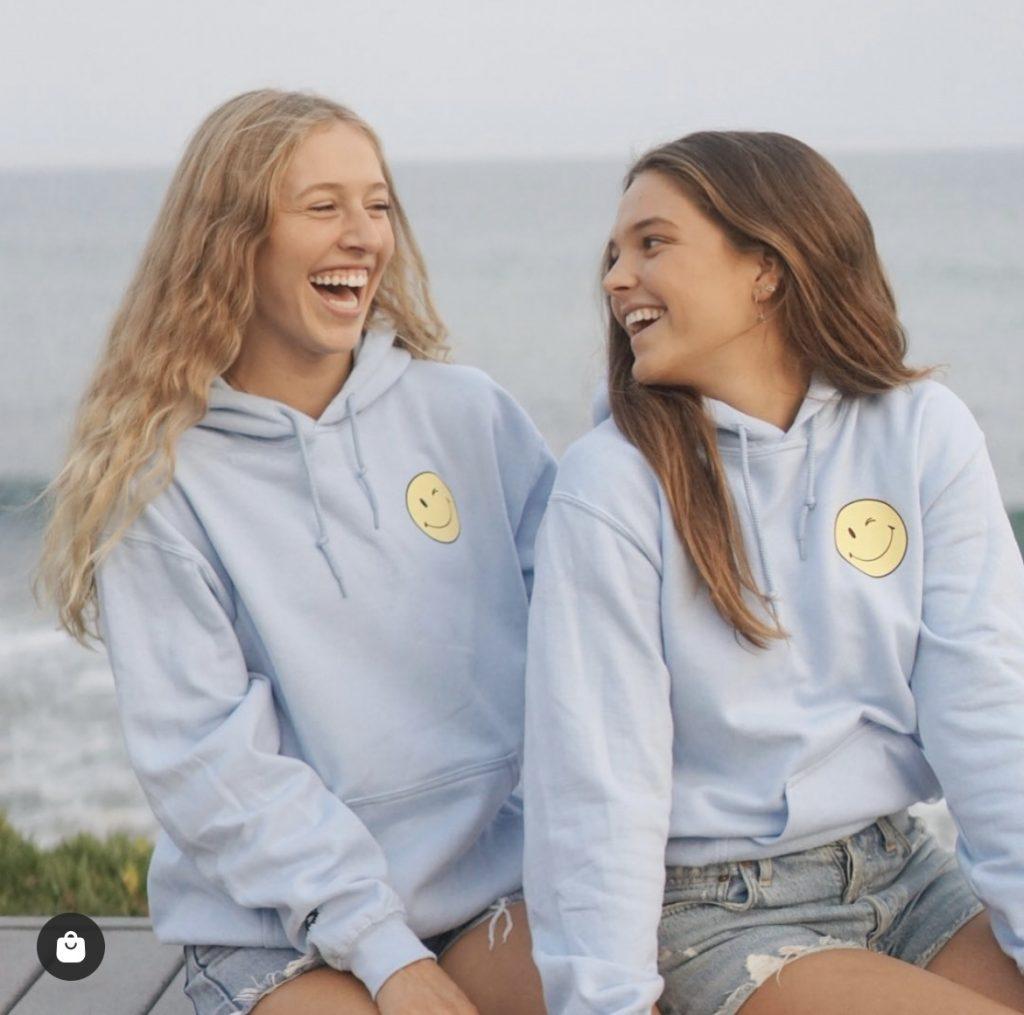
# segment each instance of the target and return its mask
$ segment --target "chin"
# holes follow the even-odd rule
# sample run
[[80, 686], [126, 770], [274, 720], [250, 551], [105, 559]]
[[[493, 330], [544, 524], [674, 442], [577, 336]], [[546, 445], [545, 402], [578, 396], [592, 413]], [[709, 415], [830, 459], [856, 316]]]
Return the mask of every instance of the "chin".
[[657, 364], [650, 355], [641, 355], [634, 359], [631, 371], [634, 380], [643, 385], [663, 383]]
[[364, 326], [362, 322], [353, 321], [352, 323], [327, 329], [320, 329], [310, 332], [310, 342], [318, 352], [329, 355], [353, 351], [359, 343]]

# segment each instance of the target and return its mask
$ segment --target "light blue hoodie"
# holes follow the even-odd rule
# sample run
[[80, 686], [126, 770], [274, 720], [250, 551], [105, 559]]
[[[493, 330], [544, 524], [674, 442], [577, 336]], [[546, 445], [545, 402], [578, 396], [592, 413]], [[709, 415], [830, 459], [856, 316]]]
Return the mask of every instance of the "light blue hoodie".
[[526, 626], [534, 540], [555, 468], [541, 435], [512, 399], [478, 370], [416, 359], [393, 345], [392, 331], [367, 334], [346, 384], [317, 421], [278, 402], [236, 391], [218, 379], [211, 388], [208, 414], [178, 444], [174, 484], [148, 507], [98, 570], [100, 623], [114, 673], [125, 740], [134, 769], [162, 827], [148, 877], [154, 931], [162, 942], [293, 947], [358, 976], [373, 994], [394, 970], [430, 954], [419, 939], [453, 928], [521, 884], [521, 802], [514, 792], [519, 781]]
[[958, 858], [975, 891], [989, 905], [997, 940], [1019, 965], [1024, 964], [1024, 571], [980, 430], [968, 409], [945, 386], [926, 380], [877, 396], [849, 399], [816, 378], [788, 432], [712, 399], [707, 401], [754, 578], [773, 602], [789, 638], [761, 651], [748, 645], [718, 615], [675, 530], [663, 490], [645, 459], [608, 417], [564, 456], [538, 540], [527, 671], [525, 884], [535, 951], [551, 1013], [649, 1013], [661, 992], [656, 942], [666, 864], [692, 866], [785, 854], [836, 840], [910, 804], [945, 796], [959, 828]]

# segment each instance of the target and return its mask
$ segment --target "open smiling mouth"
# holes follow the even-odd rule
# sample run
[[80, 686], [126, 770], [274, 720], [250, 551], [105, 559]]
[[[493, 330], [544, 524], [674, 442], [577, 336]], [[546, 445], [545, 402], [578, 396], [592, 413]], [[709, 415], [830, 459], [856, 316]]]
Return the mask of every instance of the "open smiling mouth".
[[369, 278], [367, 271], [330, 272], [314, 275], [309, 278], [309, 283], [330, 312], [338, 316], [350, 317], [359, 313], [363, 294], [368, 286]]
[[885, 549], [878, 555], [872, 558], [866, 558], [858, 557], [851, 552], [849, 555], [852, 558], [862, 562], [870, 562], [877, 561], [887, 553], [891, 547], [894, 537], [895, 527], [889, 524], [890, 534], [889, 541]]
[[643, 307], [631, 312], [625, 317], [624, 326], [628, 334], [632, 338], [650, 326], [663, 316], [664, 310], [659, 308], [651, 307]]

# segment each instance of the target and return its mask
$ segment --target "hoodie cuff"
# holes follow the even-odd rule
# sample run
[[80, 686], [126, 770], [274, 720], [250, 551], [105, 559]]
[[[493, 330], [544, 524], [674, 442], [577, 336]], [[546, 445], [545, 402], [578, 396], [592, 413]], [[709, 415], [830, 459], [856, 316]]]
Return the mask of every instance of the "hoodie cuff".
[[352, 973], [362, 981], [374, 999], [386, 980], [393, 974], [405, 966], [422, 959], [435, 957], [412, 932], [399, 915], [394, 915], [375, 925], [358, 937], [349, 952], [348, 965]]

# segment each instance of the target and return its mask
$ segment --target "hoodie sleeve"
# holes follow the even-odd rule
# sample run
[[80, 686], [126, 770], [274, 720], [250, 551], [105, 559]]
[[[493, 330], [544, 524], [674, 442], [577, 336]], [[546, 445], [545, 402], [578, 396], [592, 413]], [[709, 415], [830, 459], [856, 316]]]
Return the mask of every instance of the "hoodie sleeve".
[[657, 932], [662, 906], [672, 781], [672, 729], [669, 675], [662, 655], [659, 570], [641, 546], [614, 518], [576, 496], [554, 493], [538, 535], [536, 577], [529, 626], [524, 779], [526, 835], [524, 877], [534, 953], [551, 1013], [650, 1013], [664, 986], [657, 970]]
[[271, 684], [265, 675], [248, 671], [231, 622], [232, 600], [208, 562], [183, 539], [175, 543], [129, 535], [117, 544], [98, 570], [99, 620], [115, 679], [120, 716], [128, 755], [155, 815], [176, 846], [195, 863], [202, 874], [242, 906], [276, 910], [290, 942], [303, 953], [315, 947], [329, 965], [354, 973], [374, 995], [391, 974], [411, 962], [432, 956], [405, 923], [402, 903], [387, 881], [386, 859], [370, 832], [303, 761], [279, 753], [280, 735]]
[[534, 573], [534, 542], [557, 473], [557, 465], [543, 437], [529, 416], [511, 395], [485, 374], [474, 371], [486, 385], [493, 399], [495, 451], [505, 495], [509, 521], [514, 537], [528, 599], [532, 592]]
[[994, 471], [977, 424], [965, 419], [964, 428], [977, 437], [975, 451], [944, 486], [923, 504], [924, 573], [923, 612], [911, 684], [918, 712], [919, 732], [925, 754], [939, 779], [959, 832], [957, 852], [960, 865], [976, 893], [990, 909], [993, 930], [1000, 945], [1024, 973], [1024, 565], [1000, 496]]
[[539, 447], [536, 465], [526, 491], [526, 495], [515, 532], [515, 540], [528, 598], [532, 595], [535, 563], [535, 543], [538, 530], [546, 508], [557, 470], [556, 463], [546, 444], [538, 433]]

